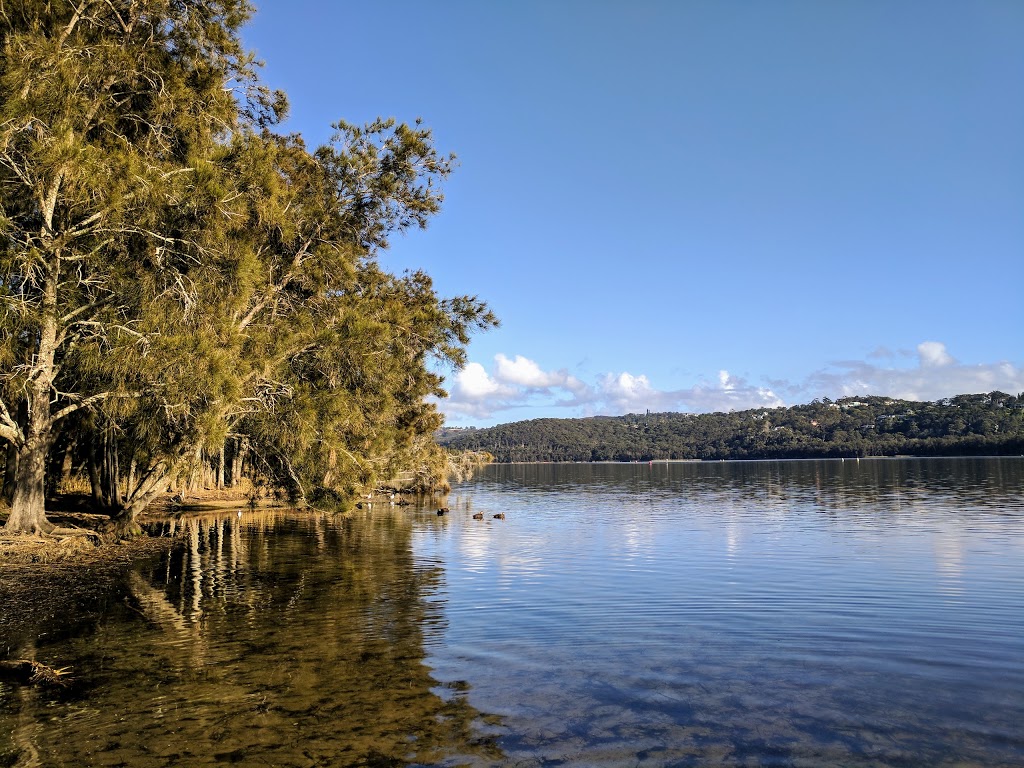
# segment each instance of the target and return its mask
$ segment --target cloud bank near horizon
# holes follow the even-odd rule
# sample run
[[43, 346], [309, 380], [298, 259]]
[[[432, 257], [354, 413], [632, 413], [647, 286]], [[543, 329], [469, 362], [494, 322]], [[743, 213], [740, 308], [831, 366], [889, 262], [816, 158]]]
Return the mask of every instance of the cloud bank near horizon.
[[[713, 379], [701, 380], [687, 389], [659, 390], [645, 374], [607, 372], [588, 384], [564, 369], [546, 371], [526, 356], [497, 354], [489, 371], [479, 362], [470, 362], [450, 380], [449, 398], [436, 401], [451, 425], [465, 425], [477, 421], [509, 421], [537, 418], [557, 410], [564, 418], [650, 411], [710, 412], [796, 405], [816, 398], [878, 395], [917, 401], [932, 401], [959, 394], [1000, 390], [1015, 394], [1024, 390], [1024, 370], [1007, 361], [974, 365], [958, 362], [940, 341], [924, 341], [912, 352], [877, 349], [864, 360], [834, 361], [799, 381], [771, 380], [758, 384], [721, 369]], [[895, 360], [917, 357], [915, 367], [896, 367]]]

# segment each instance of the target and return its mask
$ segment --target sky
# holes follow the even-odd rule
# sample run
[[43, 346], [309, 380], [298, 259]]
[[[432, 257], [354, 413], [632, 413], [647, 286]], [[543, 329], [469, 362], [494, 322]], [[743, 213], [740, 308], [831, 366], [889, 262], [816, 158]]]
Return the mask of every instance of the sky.
[[704, 412], [800, 404], [815, 399], [874, 394], [926, 401], [968, 392], [1024, 392], [1024, 4], [1018, 0], [907, 1], [815, 0], [391, 0], [381, 3], [298, 0], [255, 0], [258, 10], [242, 36], [263, 62], [264, 82], [289, 94], [290, 115], [281, 130], [301, 133], [312, 147], [329, 141], [333, 122], [366, 123], [381, 115], [409, 122], [421, 117], [442, 153], [455, 152], [459, 165], [444, 185], [445, 203], [428, 228], [398, 235], [378, 260], [388, 270], [425, 269], [441, 296], [474, 295], [489, 303], [502, 326], [473, 338], [463, 370], [444, 370], [449, 397], [438, 402], [449, 426], [483, 426], [526, 419], [667, 411]]

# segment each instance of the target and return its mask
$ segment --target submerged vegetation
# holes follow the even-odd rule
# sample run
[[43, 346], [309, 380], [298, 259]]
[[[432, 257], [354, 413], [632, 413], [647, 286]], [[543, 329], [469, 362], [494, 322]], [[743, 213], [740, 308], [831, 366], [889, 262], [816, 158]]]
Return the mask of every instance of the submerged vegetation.
[[438, 441], [451, 448], [489, 451], [498, 462], [563, 461], [617, 461], [812, 458], [912, 455], [1024, 455], [1024, 393], [1014, 396], [998, 391], [985, 394], [968, 394], [929, 403], [878, 397], [848, 397], [833, 402], [827, 399], [793, 407], [704, 414], [660, 413], [579, 419], [537, 419], [481, 429], [451, 429], [442, 431]]
[[427, 395], [444, 396], [439, 367], [462, 365], [470, 334], [497, 324], [493, 314], [475, 296], [438, 297], [427, 273], [390, 274], [376, 259], [394, 234], [425, 225], [443, 201], [438, 186], [451, 171], [454, 159], [435, 150], [429, 129], [382, 119], [362, 127], [340, 121], [329, 144], [309, 149], [301, 137], [274, 131], [287, 110], [286, 96], [261, 84], [254, 58], [242, 45], [238, 31], [253, 10], [245, 0], [17, 0], [0, 5], [0, 436], [6, 445], [4, 491], [11, 506], [7, 531], [46, 531], [45, 499], [75, 477], [86, 483], [96, 508], [108, 511], [122, 530], [133, 530], [138, 513], [159, 493], [203, 481], [222, 487], [246, 483], [284, 488], [293, 498], [349, 494], [415, 467], [420, 485], [428, 485], [447, 461], [431, 437], [442, 421]]

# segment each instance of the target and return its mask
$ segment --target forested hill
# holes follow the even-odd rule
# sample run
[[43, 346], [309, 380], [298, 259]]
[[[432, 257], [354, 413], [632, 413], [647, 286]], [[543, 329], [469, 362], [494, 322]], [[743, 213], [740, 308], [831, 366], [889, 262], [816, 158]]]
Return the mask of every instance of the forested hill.
[[489, 451], [498, 462], [541, 461], [642, 461], [658, 459], [741, 459], [921, 455], [1024, 454], [1024, 393], [1014, 396], [997, 392], [963, 395], [935, 402], [919, 402], [872, 396], [816, 401], [794, 407], [705, 414], [663, 413], [569, 419], [541, 419], [504, 424], [488, 428], [448, 428], [438, 433], [438, 442], [451, 448]]

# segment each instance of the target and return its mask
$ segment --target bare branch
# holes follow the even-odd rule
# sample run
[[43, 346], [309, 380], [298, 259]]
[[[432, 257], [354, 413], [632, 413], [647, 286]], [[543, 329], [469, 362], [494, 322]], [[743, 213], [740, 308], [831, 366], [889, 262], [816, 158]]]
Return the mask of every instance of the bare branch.
[[0, 427], [0, 438], [16, 446], [20, 446], [23, 442], [24, 438], [20, 431], [11, 427], [6, 424], [2, 424]]
[[50, 425], [56, 424], [60, 420], [73, 413], [84, 408], [90, 407], [94, 404], [114, 395], [110, 392], [103, 392], [85, 398], [77, 402], [72, 403], [62, 408], [50, 416]]
[[295, 273], [302, 264], [304, 258], [309, 252], [312, 243], [311, 239], [305, 241], [296, 251], [289, 269], [278, 281], [270, 284], [260, 299], [241, 320], [238, 326], [238, 330], [243, 331], [272, 300], [276, 301], [276, 297], [287, 287], [294, 277]]
[[89, 4], [88, 2], [84, 2], [79, 6], [77, 7], [74, 14], [66, 27], [61, 34], [57, 42], [57, 47], [61, 48], [81, 19], [85, 9]]
[[69, 324], [77, 317], [90, 311], [111, 303], [114, 297], [112, 295], [97, 300], [93, 302], [78, 307], [64, 315], [59, 321], [63, 324]]
[[23, 437], [20, 427], [12, 417], [5, 403], [0, 398], [0, 437], [16, 444], [20, 443]]

